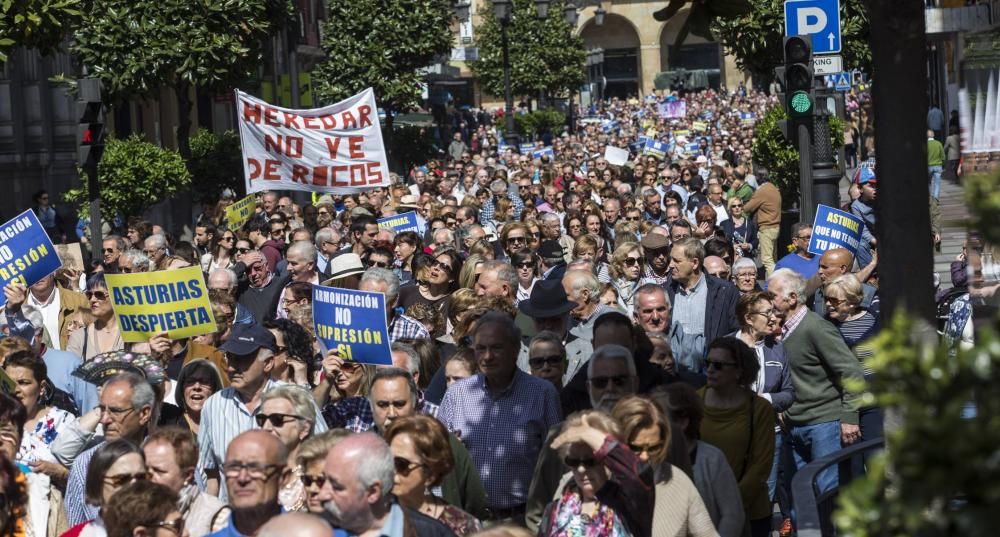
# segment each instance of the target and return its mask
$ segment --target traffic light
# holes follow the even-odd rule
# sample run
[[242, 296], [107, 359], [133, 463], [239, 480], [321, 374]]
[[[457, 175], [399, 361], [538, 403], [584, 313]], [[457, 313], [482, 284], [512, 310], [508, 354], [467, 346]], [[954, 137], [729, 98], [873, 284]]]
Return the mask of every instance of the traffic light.
[[815, 100], [812, 89], [814, 76], [810, 36], [789, 36], [784, 39], [784, 63], [785, 97], [786, 110], [789, 116], [793, 118], [812, 117]]
[[104, 115], [100, 81], [96, 79], [79, 79], [78, 84], [78, 99], [76, 103], [79, 120], [77, 131], [78, 165], [84, 168], [95, 166], [99, 163], [104, 147]]

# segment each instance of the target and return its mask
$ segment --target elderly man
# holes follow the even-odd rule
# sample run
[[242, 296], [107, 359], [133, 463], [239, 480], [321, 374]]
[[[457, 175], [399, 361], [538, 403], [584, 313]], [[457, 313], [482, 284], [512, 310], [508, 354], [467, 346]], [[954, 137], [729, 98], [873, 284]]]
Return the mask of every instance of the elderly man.
[[441, 228], [434, 232], [433, 237], [433, 243], [430, 245], [433, 251], [438, 251], [443, 250], [446, 248], [454, 248], [455, 246], [454, 234], [451, 229], [446, 228]]
[[[82, 417], [79, 425], [57, 436], [52, 445], [52, 452], [60, 464], [70, 467], [65, 498], [65, 506], [69, 523], [73, 526], [97, 517], [99, 509], [86, 503], [84, 492], [88, 467], [97, 449], [106, 442], [119, 439], [128, 440], [137, 445], [141, 443], [146, 434], [156, 401], [156, 396], [151, 386], [141, 377], [132, 373], [122, 373], [106, 381], [100, 395], [100, 404], [98, 408]], [[103, 428], [103, 437], [84, 432], [85, 422], [92, 429], [95, 416]], [[79, 453], [82, 435], [86, 450]]]
[[117, 272], [122, 273], [130, 273], [151, 272], [155, 270], [155, 266], [149, 257], [141, 251], [136, 249], [129, 249], [122, 253], [118, 259], [118, 268]]
[[509, 315], [490, 311], [479, 320], [474, 329], [472, 346], [480, 370], [478, 374], [455, 383], [447, 391], [439, 411], [439, 418], [449, 430], [459, 433], [473, 458], [489, 496], [490, 520], [523, 520], [527, 491], [535, 461], [542, 447], [547, 431], [561, 420], [557, 393], [550, 382], [529, 376], [516, 366], [522, 333]]
[[209, 535], [209, 537], [234, 537], [255, 535], [264, 524], [281, 513], [281, 505], [277, 497], [282, 485], [292, 470], [287, 466], [288, 450], [276, 435], [258, 430], [243, 432], [234, 438], [226, 450], [225, 460], [222, 469], [231, 498], [229, 502], [232, 512], [227, 526]]
[[159, 266], [161, 261], [167, 254], [168, 247], [166, 239], [163, 235], [157, 234], [153, 234], [146, 238], [143, 245], [143, 251], [153, 264], [154, 269]]
[[516, 304], [516, 293], [518, 288], [517, 273], [510, 264], [502, 261], [492, 260], [482, 263], [482, 271], [476, 285], [476, 294], [481, 297], [499, 297], [506, 298]]
[[671, 326], [670, 302], [663, 287], [651, 283], [640, 286], [636, 291], [633, 312], [633, 319], [644, 331], [669, 333]]
[[320, 497], [329, 516], [337, 526], [358, 537], [403, 537], [408, 534], [423, 537], [450, 537], [454, 534], [438, 521], [399, 504], [391, 493], [395, 477], [393, 455], [384, 439], [372, 433], [360, 433], [341, 440], [335, 449], [330, 451], [325, 460], [323, 472], [325, 478]]
[[[824, 252], [820, 257], [819, 268], [815, 277], [809, 279], [807, 283], [807, 289], [814, 288], [815, 292], [811, 293], [813, 311], [822, 316], [826, 315], [826, 309], [824, 301], [823, 286], [828, 282], [842, 275], [852, 273], [854, 264], [854, 257], [849, 250], [842, 248], [836, 248]], [[876, 287], [863, 282], [862, 287], [864, 295], [859, 307], [870, 312], [878, 318], [880, 308], [880, 301]], [[874, 269], [874, 264], [871, 264], [857, 274], [859, 281], [864, 282]], [[807, 296], [811, 294], [807, 292]]]
[[642, 247], [645, 258], [641, 279], [645, 283], [654, 283], [658, 285], [663, 285], [669, 281], [670, 273], [669, 269], [670, 253], [670, 242], [668, 237], [662, 234], [649, 232], [641, 239], [640, 244]]
[[[535, 282], [529, 300], [522, 300], [518, 305], [519, 311], [532, 318], [536, 334], [547, 330], [557, 335], [565, 346], [567, 366], [560, 384], [569, 382], [589, 357], [593, 350], [589, 340], [582, 339], [569, 331], [570, 319], [570, 312], [579, 305], [567, 299], [567, 295], [561, 281], [549, 280]], [[529, 360], [530, 356], [522, 352], [519, 356], [518, 366], [525, 371], [531, 371]]]
[[614, 228], [621, 214], [621, 205], [619, 200], [615, 198], [608, 198], [604, 200], [602, 207], [602, 211], [604, 218], [605, 230], [609, 238], [614, 242], [615, 236]]
[[537, 256], [539, 260], [539, 271], [542, 280], [550, 280], [561, 281], [566, 271], [566, 263], [562, 246], [558, 241], [552, 240], [545, 240], [540, 245], [537, 252]]
[[329, 524], [320, 517], [309, 513], [301, 512], [289, 512], [272, 518], [256, 532], [256, 537], [347, 537], [347, 533], [342, 530], [333, 530]]
[[[608, 344], [595, 351], [587, 366], [587, 389], [593, 408], [609, 412], [618, 401], [629, 395], [635, 394], [638, 388], [638, 381], [632, 354], [628, 349], [619, 345]], [[553, 427], [548, 433], [543, 450], [534, 467], [534, 472], [528, 494], [526, 521], [529, 528], [536, 532], [544, 510], [558, 490], [561, 477], [570, 470], [564, 464], [557, 450], [551, 448], [552, 442], [558, 434], [560, 427]]]
[[314, 239], [315, 247], [317, 252], [316, 265], [316, 269], [320, 274], [321, 279], [324, 281], [330, 278], [329, 268], [331, 259], [335, 256], [340, 248], [340, 243], [341, 237], [338, 231], [329, 227], [324, 227], [317, 231]]
[[[782, 341], [795, 388], [795, 401], [785, 414], [790, 433], [796, 468], [800, 469], [810, 462], [840, 450], [842, 446], [853, 443], [860, 438], [857, 397], [844, 387], [851, 380], [862, 381], [861, 365], [834, 326], [805, 306], [805, 278], [791, 269], [775, 270], [768, 280], [768, 290], [774, 294], [773, 304], [776, 312], [785, 319], [782, 329]], [[838, 485], [837, 468], [829, 468], [818, 475], [816, 484], [820, 493], [830, 491]]]
[[[224, 268], [217, 268], [210, 273], [206, 282], [207, 286], [210, 290], [220, 290], [231, 296], [235, 299], [239, 284], [237, 275], [232, 269]], [[243, 304], [237, 303], [234, 315], [234, 323], [239, 324], [250, 324], [255, 322], [254, 316]]]
[[123, 237], [116, 235], [109, 235], [104, 238], [102, 244], [102, 259], [104, 263], [106, 271], [116, 272], [118, 265], [118, 259], [123, 252], [127, 249], [127, 243]]
[[287, 313], [283, 306], [288, 283], [297, 282], [303, 282], [316, 285], [320, 283], [319, 274], [316, 268], [317, 252], [312, 243], [305, 241], [293, 242], [287, 251], [287, 261], [288, 281], [281, 291], [275, 313], [276, 318], [287, 318]]
[[661, 202], [662, 198], [661, 194], [654, 188], [648, 188], [643, 191], [642, 197], [643, 207], [642, 218], [654, 224], [658, 225], [664, 223], [665, 217]]
[[804, 279], [809, 279], [817, 272], [819, 264], [819, 257], [808, 251], [808, 248], [812, 233], [812, 224], [800, 222], [793, 225], [791, 230], [792, 236], [792, 240], [795, 250], [780, 259], [775, 266], [775, 270], [786, 268], [793, 270], [801, 275]]
[[707, 274], [714, 276], [723, 280], [730, 280], [730, 268], [723, 258], [716, 256], [706, 256], [704, 263], [704, 269]]
[[572, 322], [570, 332], [577, 337], [588, 341], [592, 340], [594, 321], [602, 314], [615, 309], [600, 302], [601, 284], [591, 270], [587, 269], [582, 270], [573, 269], [567, 271], [562, 280], [562, 284], [568, 300], [578, 304], [570, 313]]
[[557, 241], [564, 253], [564, 261], [568, 263], [572, 260], [572, 253], [575, 242], [573, 238], [563, 232], [560, 218], [554, 211], [540, 214], [539, 218], [543, 240], [548, 240]]
[[[272, 332], [257, 324], [250, 325], [240, 324], [233, 327], [231, 336], [220, 348], [226, 355], [230, 385], [209, 397], [204, 403], [198, 435], [199, 455], [198, 469], [206, 473], [206, 491], [224, 500], [228, 497], [226, 489], [220, 485], [219, 470], [225, 460], [226, 448], [239, 433], [257, 428], [254, 417], [260, 412], [262, 394], [269, 389], [282, 383], [271, 379], [270, 374], [277, 349], [276, 341]], [[317, 419], [313, 426], [313, 434], [319, 434], [328, 429], [324, 421]], [[317, 405], [316, 414], [321, 414]]]
[[411, 317], [395, 311], [399, 296], [399, 279], [391, 270], [377, 267], [368, 268], [363, 274], [357, 290], [381, 293], [385, 296], [387, 323], [390, 341], [394, 342], [400, 339], [421, 339], [430, 338], [430, 334], [424, 325]]
[[57, 350], [65, 349], [69, 338], [70, 328], [70, 321], [79, 312], [83, 310], [89, 311], [89, 302], [83, 294], [56, 286], [55, 276], [51, 274], [44, 277], [29, 287], [26, 305], [40, 312], [43, 320], [45, 332], [49, 334], [50, 347]]
[[739, 292], [733, 284], [705, 273], [703, 269], [705, 254], [703, 245], [698, 239], [689, 238], [673, 243], [670, 262], [671, 280], [666, 286], [671, 310], [671, 317], [679, 326], [680, 332], [671, 340], [680, 342], [679, 348], [672, 348], [679, 369], [701, 374], [704, 370], [703, 356], [708, 344], [716, 338], [735, 332], [739, 327], [735, 317], [735, 308], [739, 298]]
[[281, 292], [291, 277], [290, 273], [283, 276], [275, 274], [271, 269], [268, 261], [263, 254], [258, 251], [252, 251], [243, 255], [242, 261], [246, 269], [248, 285], [242, 288], [237, 299], [238, 303], [243, 305], [254, 317], [259, 322], [265, 322], [274, 319], [280, 303]]

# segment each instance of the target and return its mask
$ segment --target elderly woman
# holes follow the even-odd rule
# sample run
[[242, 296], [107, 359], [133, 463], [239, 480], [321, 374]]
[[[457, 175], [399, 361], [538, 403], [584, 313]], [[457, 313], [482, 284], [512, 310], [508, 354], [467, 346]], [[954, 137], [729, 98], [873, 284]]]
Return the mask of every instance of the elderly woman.
[[19, 463], [29, 465], [33, 471], [44, 473], [57, 483], [64, 484], [69, 472], [67, 468], [57, 463], [50, 450], [50, 446], [61, 430], [75, 419], [74, 415], [53, 405], [52, 400], [55, 390], [47, 375], [46, 363], [34, 353], [21, 351], [13, 353], [7, 357], [4, 366], [4, 371], [15, 384], [15, 395], [25, 408], [27, 419], [24, 425], [20, 446], [15, 460]]
[[395, 474], [393, 492], [403, 506], [416, 510], [439, 521], [461, 537], [480, 531], [481, 525], [476, 518], [432, 493], [432, 489], [440, 485], [443, 479], [454, 467], [454, 459], [446, 428], [437, 420], [422, 413], [391, 421], [384, 434], [394, 458]]
[[604, 254], [604, 246], [606, 243], [603, 239], [597, 236], [588, 234], [582, 236], [574, 242], [573, 253], [573, 258], [587, 261], [591, 263], [593, 267], [593, 273], [597, 276], [599, 283], [610, 283], [611, 279], [609, 272], [609, 265], [602, 261]]
[[620, 425], [609, 415], [600, 411], [583, 411], [571, 415], [563, 424], [559, 434], [552, 443], [552, 448], [558, 450], [570, 472], [565, 476], [555, 499], [547, 507], [540, 523], [538, 535], [548, 537], [567, 535], [599, 535], [603, 536], [632, 535], [647, 537], [652, 534], [654, 501], [654, 470], [621, 441], [623, 437]]
[[736, 260], [732, 267], [732, 279], [739, 291], [741, 296], [759, 289], [757, 281], [758, 268], [754, 260], [747, 257], [741, 257]]
[[308, 438], [302, 442], [298, 449], [295, 461], [297, 465], [295, 472], [303, 484], [305, 495], [304, 509], [313, 514], [320, 515], [325, 513], [321, 496], [322, 487], [326, 480], [323, 470], [326, 456], [336, 445], [339, 441], [353, 433], [345, 429], [333, 429]]
[[756, 355], [745, 343], [734, 337], [721, 337], [709, 343], [707, 361], [707, 385], [699, 391], [704, 403], [704, 418], [701, 424], [700, 438], [722, 450], [737, 480], [751, 535], [755, 537], [763, 537], [769, 534], [771, 523], [771, 503], [767, 487], [767, 479], [773, 464], [775, 415], [772, 405], [765, 399], [757, 395], [752, 387], [758, 378], [759, 366]]
[[633, 311], [635, 292], [639, 286], [642, 272], [643, 254], [640, 245], [634, 242], [627, 242], [620, 245], [613, 253], [610, 265], [611, 282], [616, 290], [618, 298], [618, 306], [625, 311]]
[[67, 346], [67, 351], [82, 357], [84, 361], [88, 361], [99, 354], [112, 351], [125, 350], [125, 345], [112, 306], [106, 282], [103, 274], [96, 274], [88, 278], [86, 296], [90, 304], [90, 311], [94, 318], [94, 322], [82, 329], [78, 329], [71, 334]]
[[[778, 322], [773, 305], [774, 294], [764, 291], [752, 291], [741, 296], [736, 308], [736, 316], [741, 329], [734, 335], [753, 350], [756, 356], [759, 369], [757, 378], [752, 382], [751, 387], [757, 394], [769, 401], [777, 415], [785, 411], [795, 400], [794, 387], [782, 344], [774, 336]], [[768, 480], [768, 496], [773, 500], [775, 496], [781, 450], [784, 443], [784, 436], [779, 427], [775, 429], [775, 452], [771, 470]]]
[[[861, 307], [864, 297], [863, 285], [854, 274], [844, 274], [831, 280], [824, 285], [823, 294], [826, 316], [837, 328], [847, 345], [862, 364], [865, 379], [870, 381], [873, 371], [866, 364], [867, 360], [873, 356], [872, 338], [880, 331], [879, 319], [869, 311]], [[881, 437], [883, 433], [883, 422], [881, 409], [877, 407], [864, 407], [859, 410], [859, 421], [862, 441]]]
[[682, 470], [666, 462], [671, 446], [671, 425], [665, 414], [651, 400], [639, 397], [629, 397], [618, 402], [612, 410], [612, 415], [622, 427], [622, 437], [641, 461], [652, 466], [656, 470], [655, 503], [653, 521], [657, 536], [696, 537], [716, 537], [716, 530], [696, 487], [689, 477]]
[[583, 219], [578, 213], [570, 216], [566, 219], [566, 230], [568, 235], [575, 240], [576, 240], [583, 236], [585, 232]]
[[[310, 393], [300, 386], [283, 385], [268, 390], [262, 395], [260, 412], [253, 417], [258, 426], [281, 440], [287, 449], [289, 460], [295, 460], [299, 446], [310, 436], [317, 417]], [[301, 469], [297, 467], [279, 491], [279, 500], [285, 510], [292, 511], [305, 509], [306, 497], [305, 487], [301, 479]]]
[[72, 537], [107, 534], [102, 516], [103, 511], [117, 491], [134, 482], [147, 479], [147, 470], [142, 450], [127, 440], [117, 439], [101, 445], [95, 452], [88, 466], [85, 484], [85, 499], [88, 504], [97, 506], [101, 509], [96, 519], [82, 523], [69, 529], [64, 535]]

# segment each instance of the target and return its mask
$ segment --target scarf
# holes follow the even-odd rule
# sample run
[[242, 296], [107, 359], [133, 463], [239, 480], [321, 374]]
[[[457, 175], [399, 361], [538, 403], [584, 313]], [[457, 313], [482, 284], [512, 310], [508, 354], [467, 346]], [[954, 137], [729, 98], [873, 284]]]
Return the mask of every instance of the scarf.
[[598, 510], [593, 515], [582, 513], [583, 502], [580, 493], [571, 484], [565, 487], [562, 495], [554, 509], [553, 517], [554, 521], [548, 533], [548, 537], [625, 537], [629, 535], [622, 522], [612, 508], [603, 504], [598, 504]]

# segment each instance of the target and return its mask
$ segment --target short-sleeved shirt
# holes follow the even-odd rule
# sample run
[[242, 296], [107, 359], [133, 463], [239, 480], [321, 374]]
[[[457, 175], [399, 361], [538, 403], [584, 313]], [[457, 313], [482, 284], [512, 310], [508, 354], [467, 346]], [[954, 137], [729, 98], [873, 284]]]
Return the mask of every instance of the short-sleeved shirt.
[[561, 412], [556, 391], [550, 382], [531, 376], [517, 368], [510, 386], [495, 397], [487, 390], [485, 375], [478, 374], [453, 384], [446, 393], [438, 413], [438, 419], [451, 431], [460, 437], [467, 448], [478, 470], [489, 499], [489, 507], [496, 509], [509, 509], [526, 503], [535, 465], [549, 429], [561, 421]]

